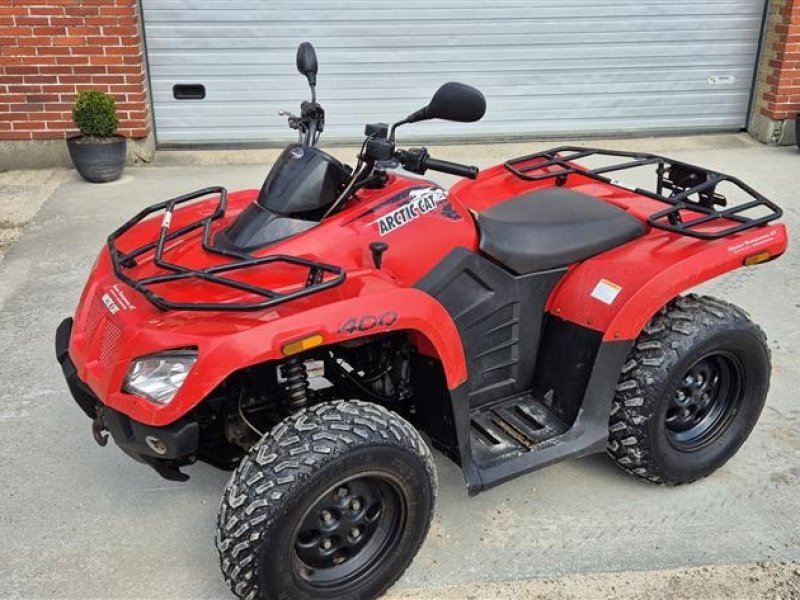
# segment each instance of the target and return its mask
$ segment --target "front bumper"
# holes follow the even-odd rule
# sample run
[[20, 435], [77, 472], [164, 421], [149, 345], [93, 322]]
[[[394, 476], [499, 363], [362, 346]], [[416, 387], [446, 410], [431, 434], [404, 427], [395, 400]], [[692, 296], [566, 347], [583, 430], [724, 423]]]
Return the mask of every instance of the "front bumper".
[[92, 420], [97, 431], [107, 430], [118, 446], [127, 454], [136, 460], [150, 465], [161, 475], [167, 479], [182, 481], [189, 478], [177, 468], [195, 461], [199, 442], [199, 427], [197, 422], [187, 417], [165, 426], [157, 427], [141, 423], [103, 404], [89, 386], [79, 378], [77, 370], [69, 355], [69, 344], [73, 322], [73, 318], [67, 318], [57, 327], [55, 341], [56, 356], [61, 367], [69, 389], [75, 401], [87, 416]]

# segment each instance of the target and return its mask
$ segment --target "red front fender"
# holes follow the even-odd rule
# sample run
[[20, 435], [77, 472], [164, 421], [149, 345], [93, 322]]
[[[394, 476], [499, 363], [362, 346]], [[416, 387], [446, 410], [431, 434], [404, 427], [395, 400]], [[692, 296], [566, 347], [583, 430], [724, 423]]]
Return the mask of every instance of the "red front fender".
[[[467, 368], [459, 334], [449, 314], [434, 298], [417, 289], [383, 285], [380, 291], [343, 299], [281, 316], [274, 310], [275, 320], [254, 320], [249, 327], [236, 326], [226, 335], [203, 336], [181, 335], [182, 346], [198, 346], [198, 361], [174, 399], [166, 406], [156, 406], [144, 399], [121, 391], [113, 391], [103, 398], [104, 402], [134, 419], [149, 425], [162, 426], [177, 420], [196, 406], [217, 386], [236, 370], [268, 361], [283, 359], [282, 347], [290, 342], [317, 334], [322, 334], [325, 346], [365, 336], [392, 331], [409, 331], [416, 334], [416, 340], [422, 352], [436, 355], [441, 361], [449, 389], [455, 388], [467, 379]], [[142, 338], [160, 339], [159, 332], [143, 332]], [[349, 278], [349, 286], [357, 285], [358, 274]], [[123, 375], [125, 366], [121, 364], [119, 374]]]

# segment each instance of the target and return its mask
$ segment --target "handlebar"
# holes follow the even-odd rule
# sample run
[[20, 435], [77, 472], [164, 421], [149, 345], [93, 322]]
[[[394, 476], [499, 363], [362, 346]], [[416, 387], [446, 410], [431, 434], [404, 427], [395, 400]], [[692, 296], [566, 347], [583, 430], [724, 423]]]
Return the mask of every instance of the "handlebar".
[[433, 158], [429, 155], [426, 148], [410, 148], [412, 149], [397, 151], [396, 155], [405, 169], [411, 172], [423, 175], [428, 169], [446, 173], [457, 176], [473, 179], [477, 178], [480, 170], [476, 167]]
[[479, 173], [479, 169], [474, 166], [464, 165], [456, 163], [428, 157], [424, 161], [424, 166], [428, 169], [466, 178], [475, 179]]

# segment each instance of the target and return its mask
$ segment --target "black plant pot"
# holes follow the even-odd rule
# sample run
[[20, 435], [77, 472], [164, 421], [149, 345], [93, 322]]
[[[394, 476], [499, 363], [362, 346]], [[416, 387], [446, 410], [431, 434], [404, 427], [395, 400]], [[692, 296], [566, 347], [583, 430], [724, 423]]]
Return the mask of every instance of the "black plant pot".
[[116, 180], [121, 176], [126, 160], [126, 138], [119, 136], [107, 138], [100, 138], [81, 136], [77, 136], [68, 139], [67, 144], [72, 161], [80, 175], [87, 181], [95, 183], [102, 183]]

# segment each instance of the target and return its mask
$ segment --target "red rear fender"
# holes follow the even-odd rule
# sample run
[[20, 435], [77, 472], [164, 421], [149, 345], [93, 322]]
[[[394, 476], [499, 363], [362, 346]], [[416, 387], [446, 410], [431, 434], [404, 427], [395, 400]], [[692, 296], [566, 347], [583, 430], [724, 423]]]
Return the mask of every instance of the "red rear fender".
[[713, 241], [706, 241], [653, 229], [646, 235], [615, 249], [585, 261], [572, 269], [555, 290], [548, 304], [549, 311], [563, 319], [604, 333], [604, 340], [623, 340], [636, 338], [644, 326], [659, 309], [682, 292], [725, 273], [741, 267], [746, 257], [768, 251], [773, 258], [783, 253], [787, 245], [786, 226], [779, 224], [759, 228]]

